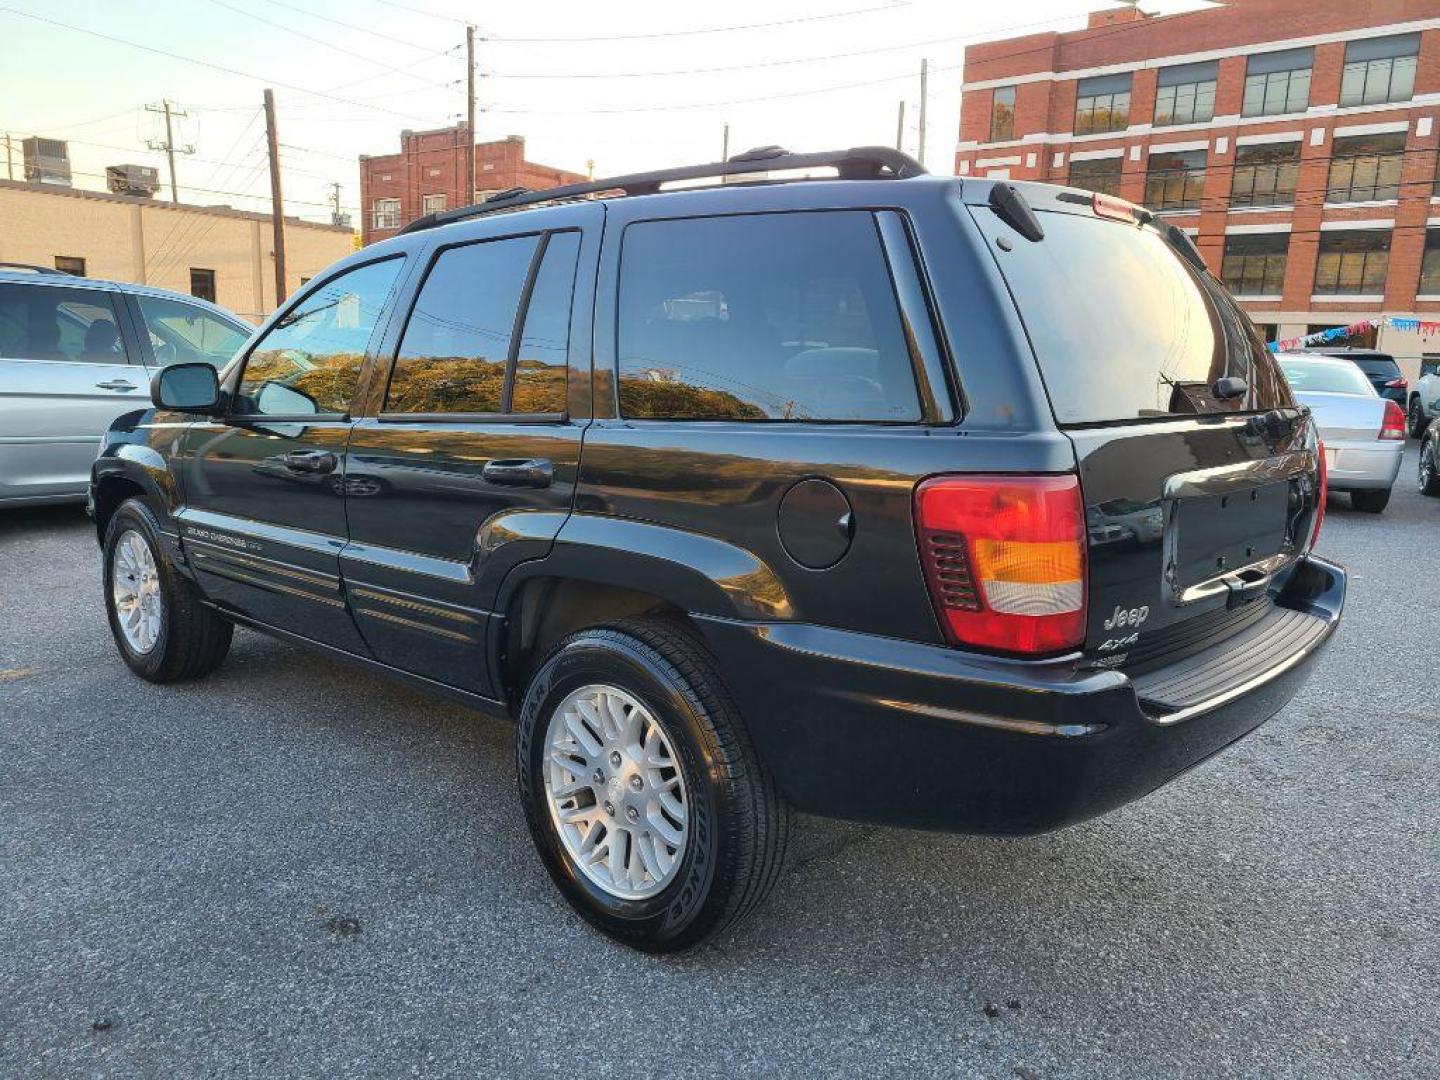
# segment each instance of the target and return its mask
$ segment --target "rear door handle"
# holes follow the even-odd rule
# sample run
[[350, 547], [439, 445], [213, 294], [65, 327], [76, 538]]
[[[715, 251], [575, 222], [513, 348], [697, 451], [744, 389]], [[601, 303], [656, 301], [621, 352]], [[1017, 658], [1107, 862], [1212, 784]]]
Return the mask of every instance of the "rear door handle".
[[282, 459], [284, 466], [288, 469], [299, 472], [327, 474], [333, 472], [338, 463], [336, 455], [327, 451], [295, 451], [284, 454]]
[[136, 384], [122, 379], [115, 379], [95, 384], [97, 388], [116, 391], [131, 391], [136, 389]]
[[553, 463], [548, 459], [503, 459], [489, 461], [482, 470], [482, 478], [489, 482], [502, 485], [543, 488], [550, 486], [553, 480]]

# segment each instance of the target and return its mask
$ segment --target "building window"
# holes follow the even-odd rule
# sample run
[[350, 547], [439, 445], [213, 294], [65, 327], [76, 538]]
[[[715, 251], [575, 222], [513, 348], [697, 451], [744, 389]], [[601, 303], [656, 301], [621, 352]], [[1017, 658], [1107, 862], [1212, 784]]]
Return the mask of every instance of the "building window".
[[1401, 132], [1335, 138], [1327, 185], [1326, 202], [1337, 203], [1391, 200], [1398, 198], [1405, 149], [1406, 133]]
[[54, 265], [56, 270], [69, 274], [82, 277], [86, 276], [86, 261], [84, 257], [68, 256], [62, 256], [56, 255], [54, 259]]
[[1204, 183], [1206, 150], [1198, 150], [1155, 153], [1149, 156], [1145, 188], [1145, 202], [1151, 209], [1172, 211], [1198, 208]]
[[1156, 126], [1208, 122], [1213, 118], [1216, 92], [1217, 61], [1210, 61], [1162, 68], [1159, 72], [1154, 120]]
[[373, 204], [373, 227], [377, 229], [385, 229], [398, 228], [400, 224], [400, 200], [396, 198], [388, 198], [384, 199], [376, 199]]
[[1429, 296], [1440, 295], [1440, 229], [1428, 229], [1426, 236], [1419, 286], [1417, 290], [1419, 295]]
[[1289, 205], [1293, 203], [1302, 147], [1299, 141], [1292, 142], [1237, 146], [1230, 201], [1232, 207], [1252, 207]]
[[441, 212], [446, 209], [446, 195], [442, 193], [440, 194], [430, 194], [422, 196], [421, 209], [422, 214], [428, 214]]
[[1314, 290], [1316, 294], [1335, 295], [1383, 295], [1391, 243], [1391, 232], [1384, 230], [1327, 231], [1321, 234]]
[[1278, 295], [1283, 293], [1289, 237], [1288, 233], [1234, 235], [1226, 237], [1222, 265], [1222, 279], [1227, 288], [1237, 296]]
[[1347, 44], [1340, 96], [1340, 106], [1349, 106], [1408, 100], [1412, 99], [1420, 36], [1417, 32], [1387, 37], [1351, 41]]
[[1313, 56], [1313, 48], [1302, 48], [1260, 54], [1248, 58], [1241, 114], [1246, 117], [1304, 112], [1308, 108]]
[[1016, 90], [1014, 86], [996, 88], [993, 93], [990, 122], [989, 141], [994, 142], [1010, 140], [1014, 138], [1014, 117]]
[[1123, 161], [1121, 156], [1084, 160], [1071, 159], [1067, 182], [1070, 186], [1116, 196], [1120, 195], [1120, 189]]
[[1131, 77], [1129, 73], [1080, 79], [1077, 84], [1077, 100], [1074, 127], [1074, 134], [1082, 134], [1123, 130], [1129, 125], [1129, 113]]
[[190, 268], [190, 295], [212, 302], [216, 302], [216, 286], [215, 271], [211, 269]]

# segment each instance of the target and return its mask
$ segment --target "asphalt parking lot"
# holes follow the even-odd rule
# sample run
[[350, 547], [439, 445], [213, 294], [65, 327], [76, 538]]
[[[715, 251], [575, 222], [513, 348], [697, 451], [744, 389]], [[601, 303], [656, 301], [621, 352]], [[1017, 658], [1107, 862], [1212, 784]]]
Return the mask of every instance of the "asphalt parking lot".
[[219, 674], [197, 684], [159, 689], [131, 677], [116, 656], [99, 604], [99, 557], [88, 522], [77, 508], [7, 512], [0, 527], [0, 1075], [690, 1075], [1243, 1076], [1440, 1076], [1440, 681], [1439, 502], [1413, 493], [1413, 444], [1394, 501], [1381, 518], [1334, 506], [1320, 548], [1352, 570], [1347, 622], [1305, 691], [1257, 735], [1137, 805], [1059, 834], [1024, 840], [980, 840], [804, 821], [797, 863], [762, 912], [712, 948], [680, 958], [650, 959], [607, 942], [570, 914], [533, 856], [515, 797], [510, 727], [242, 630]]

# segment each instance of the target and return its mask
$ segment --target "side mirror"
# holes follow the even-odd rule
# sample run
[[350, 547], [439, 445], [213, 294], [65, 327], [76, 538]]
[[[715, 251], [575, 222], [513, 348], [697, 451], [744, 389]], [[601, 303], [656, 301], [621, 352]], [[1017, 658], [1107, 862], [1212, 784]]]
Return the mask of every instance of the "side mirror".
[[186, 412], [212, 414], [218, 410], [220, 394], [218, 376], [215, 369], [209, 364], [196, 362], [172, 365], [161, 369], [151, 380], [151, 398], [156, 408]]

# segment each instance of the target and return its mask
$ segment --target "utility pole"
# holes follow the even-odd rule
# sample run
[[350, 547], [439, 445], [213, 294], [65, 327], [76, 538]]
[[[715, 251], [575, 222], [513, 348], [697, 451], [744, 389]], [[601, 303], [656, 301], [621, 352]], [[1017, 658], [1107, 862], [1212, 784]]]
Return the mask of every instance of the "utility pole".
[[272, 217], [276, 302], [277, 307], [284, 302], [286, 295], [286, 261], [283, 205], [275, 105], [273, 90], [267, 87], [264, 91], [264, 105], [272, 200]]
[[476, 138], [475, 119], [476, 101], [475, 78], [475, 27], [467, 24], [466, 31], [467, 76], [466, 173], [467, 188], [461, 205], [469, 205], [475, 200], [476, 182], [475, 142]]
[[7, 179], [14, 180], [12, 152], [12, 138], [9, 132], [4, 133], [5, 152]]
[[903, 151], [903, 144], [906, 104], [903, 99], [899, 102], [898, 111], [895, 148], [899, 151]]
[[927, 125], [928, 87], [928, 59], [922, 59], [920, 75], [919, 130], [918, 149], [918, 159], [923, 166], [925, 161]]
[[145, 105], [145, 111], [158, 114], [163, 113], [165, 120], [165, 137], [163, 141], [155, 140], [147, 140], [147, 145], [151, 150], [164, 151], [167, 155], [173, 203], [178, 203], [178, 190], [176, 176], [175, 154], [177, 150], [185, 154], [194, 154], [195, 147], [189, 144], [176, 148], [173, 131], [173, 117], [183, 118], [188, 115], [185, 111], [175, 108], [169, 100], [165, 98], [160, 105]]
[[722, 139], [722, 149], [721, 162], [728, 161], [729, 153], [728, 154], [729, 138], [729, 123], [725, 122], [723, 126]]

